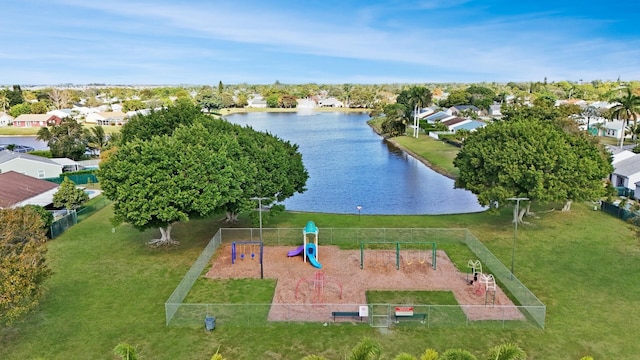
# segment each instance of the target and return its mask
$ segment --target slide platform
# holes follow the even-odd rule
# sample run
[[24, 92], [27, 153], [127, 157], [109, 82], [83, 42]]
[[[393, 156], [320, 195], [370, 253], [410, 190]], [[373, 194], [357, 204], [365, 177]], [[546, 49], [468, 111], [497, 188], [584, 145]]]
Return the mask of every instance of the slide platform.
[[297, 248], [292, 250], [287, 253], [287, 256], [290, 257], [301, 255], [304, 251], [304, 245], [302, 245]]
[[316, 260], [315, 256], [316, 252], [316, 248], [315, 244], [311, 243], [306, 244], [306, 255], [308, 260], [311, 265], [318, 269], [322, 268], [322, 265]]

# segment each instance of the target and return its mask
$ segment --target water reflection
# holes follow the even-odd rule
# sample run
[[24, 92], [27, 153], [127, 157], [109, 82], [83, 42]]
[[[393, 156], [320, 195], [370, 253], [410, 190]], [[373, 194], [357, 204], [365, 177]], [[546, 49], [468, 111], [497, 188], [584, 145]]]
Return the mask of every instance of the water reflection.
[[299, 116], [295, 113], [253, 113], [226, 116], [229, 121], [242, 125], [249, 125], [258, 131], [267, 131], [285, 140], [298, 144], [310, 176], [305, 193], [295, 195], [284, 202], [288, 210], [336, 213], [358, 213], [357, 206], [362, 206], [361, 214], [444, 214], [483, 211], [475, 196], [466, 190], [455, 189], [453, 180], [440, 175], [379, 136], [366, 124], [368, 114], [323, 113], [311, 116]]

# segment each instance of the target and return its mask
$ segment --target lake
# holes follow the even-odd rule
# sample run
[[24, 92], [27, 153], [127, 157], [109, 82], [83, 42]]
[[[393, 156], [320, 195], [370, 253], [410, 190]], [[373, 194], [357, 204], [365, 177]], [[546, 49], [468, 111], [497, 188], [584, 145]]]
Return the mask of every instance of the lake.
[[386, 141], [367, 125], [368, 115], [359, 113], [298, 112], [294, 113], [254, 113], [236, 114], [225, 116], [230, 122], [241, 125], [249, 125], [256, 130], [265, 131], [298, 145], [309, 175], [306, 192], [294, 196], [284, 201], [287, 210], [347, 214], [358, 214], [358, 205], [362, 214], [403, 215], [471, 213], [485, 210], [478, 203], [475, 195], [468, 191], [454, 188], [454, 181], [434, 171], [422, 163]]
[[15, 144], [28, 146], [32, 147], [37, 150], [49, 150], [47, 143], [37, 140], [35, 136], [0, 136], [0, 144]]

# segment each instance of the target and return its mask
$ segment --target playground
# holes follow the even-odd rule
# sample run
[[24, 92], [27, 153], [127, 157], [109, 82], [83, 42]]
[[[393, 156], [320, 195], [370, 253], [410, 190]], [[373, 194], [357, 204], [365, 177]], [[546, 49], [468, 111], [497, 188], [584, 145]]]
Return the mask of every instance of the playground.
[[[324, 304], [367, 304], [366, 292], [370, 290], [387, 291], [451, 291], [460, 305], [476, 305], [462, 308], [469, 321], [498, 319], [523, 320], [524, 316], [494, 282], [487, 292], [487, 284], [479, 280], [471, 282], [478, 269], [470, 269], [471, 273], [460, 271], [451, 261], [444, 251], [432, 249], [431, 244], [402, 250], [399, 245], [390, 244], [388, 249], [341, 250], [338, 246], [322, 245], [321, 239], [316, 249], [317, 238], [310, 237], [306, 246], [312, 245], [313, 253], [310, 259], [305, 259], [304, 254], [299, 251], [300, 247], [282, 246], [265, 246], [261, 248], [259, 244], [223, 244], [217, 251], [206, 277], [214, 279], [247, 278], [269, 278], [278, 280], [272, 304], [309, 305], [320, 306]], [[292, 307], [272, 306], [268, 317], [270, 321], [291, 320]], [[330, 312], [318, 312], [300, 311], [294, 318], [300, 321], [325, 321], [330, 318]], [[262, 255], [262, 272], [258, 255]]]

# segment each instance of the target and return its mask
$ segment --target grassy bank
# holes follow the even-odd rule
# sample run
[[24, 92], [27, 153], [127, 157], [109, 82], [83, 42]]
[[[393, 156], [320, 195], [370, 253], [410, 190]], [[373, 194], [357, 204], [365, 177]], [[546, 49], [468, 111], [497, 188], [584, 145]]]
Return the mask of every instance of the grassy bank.
[[[546, 330], [479, 331], [475, 329], [395, 329], [385, 334], [372, 328], [347, 324], [337, 326], [278, 324], [266, 328], [228, 327], [220, 326], [211, 334], [198, 329], [165, 327], [163, 304], [208, 240], [221, 224], [212, 218], [176, 225], [174, 235], [182, 244], [172, 249], [151, 249], [143, 243], [156, 235], [154, 231], [139, 232], [128, 226], [120, 226], [113, 233], [109, 220], [111, 213], [110, 206], [77, 225], [49, 244], [48, 258], [55, 274], [47, 283], [47, 293], [40, 307], [17, 324], [0, 329], [0, 359], [60, 359], [111, 358], [111, 349], [121, 341], [137, 346], [143, 359], [208, 359], [218, 348], [228, 359], [298, 359], [307, 354], [321, 354], [330, 359], [338, 359], [364, 336], [372, 337], [381, 343], [387, 360], [403, 350], [418, 355], [426, 346], [442, 350], [455, 347], [465, 348], [480, 356], [490, 346], [512, 341], [526, 349], [530, 359], [578, 359], [586, 354], [598, 359], [633, 359], [640, 351], [640, 344], [636, 340], [640, 327], [640, 314], [636, 311], [640, 290], [637, 284], [635, 270], [640, 259], [640, 245], [628, 224], [579, 203], [571, 213], [563, 213], [544, 208], [538, 209], [539, 217], [519, 229], [514, 272], [548, 306]], [[477, 214], [437, 216], [367, 216], [300, 213], [285, 213], [268, 226], [301, 228], [311, 219], [320, 227], [468, 227], [504, 263], [510, 263], [513, 235], [509, 208], [500, 214], [481, 213]]]
[[[17, 127], [10, 126], [6, 127], [0, 127], [0, 136], [36, 136], [40, 128], [38, 127], [23, 128]], [[121, 126], [101, 126], [105, 131], [105, 133], [110, 134], [115, 133], [120, 131]], [[82, 125], [87, 129], [97, 126], [94, 124], [86, 124], [86, 123]], [[1, 138], [0, 141], [1, 144]]]

